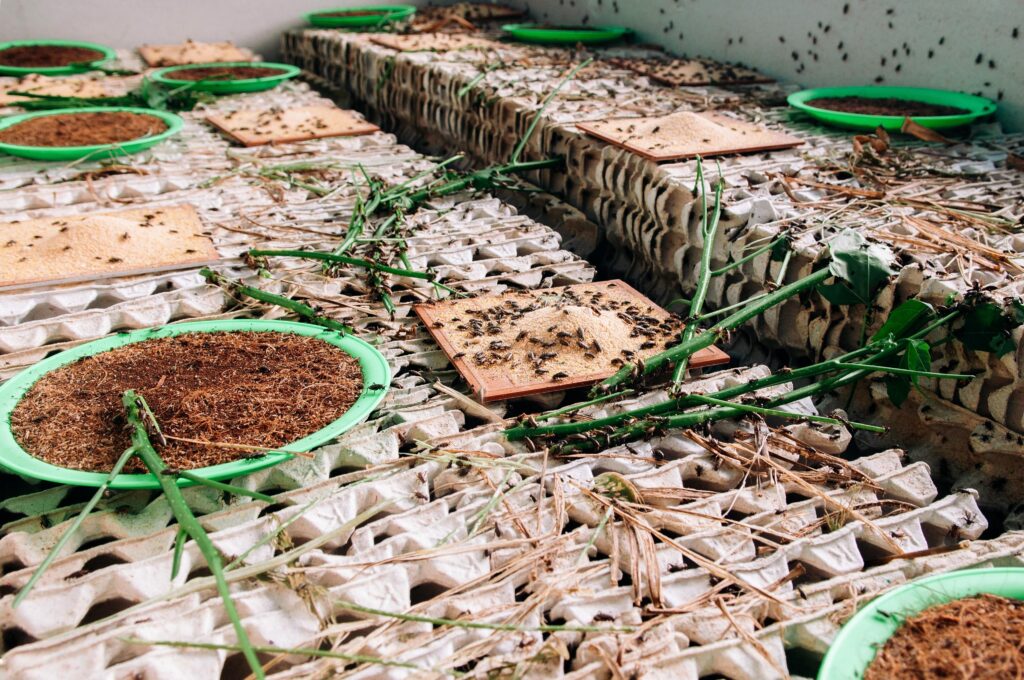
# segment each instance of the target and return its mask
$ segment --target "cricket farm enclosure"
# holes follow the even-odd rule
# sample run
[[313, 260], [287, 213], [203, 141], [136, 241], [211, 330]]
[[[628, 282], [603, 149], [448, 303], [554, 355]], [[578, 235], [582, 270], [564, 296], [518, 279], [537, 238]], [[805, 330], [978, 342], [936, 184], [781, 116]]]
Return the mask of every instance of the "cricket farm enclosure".
[[[0, 671], [5, 677], [386, 678], [635, 678], [930, 677], [920, 658], [986, 678], [1019, 674], [1024, 533], [1024, 368], [1024, 135], [1000, 130], [987, 98], [932, 90], [843, 88], [806, 91], [747, 66], [676, 55], [632, 40], [629, 29], [576, 18], [563, 25], [502, 5], [457, 3], [448, 7], [368, 6], [318, 10], [282, 34], [280, 64], [224, 40], [118, 46], [39, 40], [0, 48], [0, 276]], [[891, 618], [868, 651], [850, 645], [866, 615]]]

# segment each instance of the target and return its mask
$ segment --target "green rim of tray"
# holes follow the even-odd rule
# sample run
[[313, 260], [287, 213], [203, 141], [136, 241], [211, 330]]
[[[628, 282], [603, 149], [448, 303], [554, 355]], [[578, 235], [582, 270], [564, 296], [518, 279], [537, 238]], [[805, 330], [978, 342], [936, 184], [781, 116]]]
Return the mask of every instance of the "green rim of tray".
[[[305, 20], [314, 27], [330, 28], [372, 27], [406, 19], [416, 12], [416, 6], [404, 4], [396, 4], [394, 5], [370, 5], [354, 7], [343, 7], [308, 13], [304, 15]], [[373, 11], [382, 13], [378, 15], [324, 16], [332, 12], [358, 12], [361, 11]]]
[[[284, 81], [301, 74], [301, 69], [293, 65], [280, 63], [243, 61], [241, 62], [215, 62], [165, 67], [152, 72], [148, 77], [154, 81], [172, 87], [192, 86], [192, 90], [216, 94], [227, 94], [263, 91], [275, 87]], [[172, 76], [175, 72], [200, 68], [225, 67], [238, 67], [249, 66], [278, 69], [280, 73], [270, 76], [232, 80], [208, 80], [194, 81], [176, 79]]]
[[566, 44], [570, 45], [581, 44], [601, 44], [613, 42], [623, 38], [633, 32], [629, 28], [617, 26], [596, 26], [588, 30], [571, 30], [552, 28], [546, 28], [541, 25], [533, 23], [506, 24], [501, 28], [517, 41], [542, 44]]
[[[77, 486], [96, 487], [102, 485], [108, 473], [80, 471], [52, 465], [32, 456], [19, 445], [11, 429], [11, 416], [16, 405], [37, 380], [50, 371], [71, 363], [81, 358], [142, 341], [191, 333], [235, 331], [282, 332], [317, 338], [336, 346], [358, 360], [363, 375], [363, 388], [359, 397], [342, 416], [314, 433], [277, 449], [281, 453], [271, 453], [258, 458], [243, 459], [189, 471], [206, 479], [217, 480], [235, 478], [291, 459], [293, 455], [285, 452], [305, 452], [329, 442], [364, 420], [382, 400], [390, 383], [390, 370], [387, 360], [377, 349], [359, 338], [309, 324], [288, 321], [236, 319], [188, 322], [112, 335], [67, 350], [43, 360], [20, 373], [0, 387], [0, 466], [25, 477]], [[150, 474], [125, 474], [117, 476], [109, 486], [119, 489], [159, 489], [159, 481]], [[368, 389], [373, 385], [383, 386], [375, 390]]]
[[135, 153], [151, 147], [178, 133], [183, 127], [183, 120], [173, 113], [152, 109], [136, 107], [106, 107], [100, 106], [63, 109], [23, 114], [0, 118], [0, 130], [4, 129], [29, 119], [46, 116], [96, 112], [115, 112], [120, 111], [154, 116], [164, 121], [168, 129], [156, 134], [114, 144], [58, 147], [25, 146], [0, 142], [0, 152], [24, 158], [48, 161], [66, 161], [86, 158], [96, 160]]
[[[116, 57], [116, 53], [112, 48], [91, 42], [58, 40], [16, 40], [14, 41], [0, 42], [0, 50], [20, 46], [29, 46], [81, 47], [99, 51], [103, 53], [104, 57], [87, 63], [90, 68]], [[50, 67], [20, 67], [0, 65], [0, 75], [21, 76], [36, 73], [48, 75], [67, 75], [86, 72], [91, 69], [83, 65]]]
[[842, 628], [827, 652], [817, 676], [818, 680], [860, 680], [880, 648], [899, 627], [905, 618], [930, 607], [966, 597], [986, 593], [1024, 600], [1024, 568], [1001, 567], [969, 569], [940, 574], [912, 581], [873, 600], [857, 612]]
[[787, 98], [789, 104], [826, 124], [846, 128], [873, 130], [880, 126], [888, 130], [900, 130], [905, 117], [849, 113], [818, 108], [808, 104], [809, 100], [826, 97], [896, 98], [911, 101], [955, 107], [965, 110], [963, 114], [943, 116], [911, 116], [912, 120], [925, 127], [936, 129], [951, 128], [970, 124], [979, 118], [992, 114], [997, 110], [995, 102], [982, 97], [952, 91], [924, 88], [885, 86], [858, 86], [854, 87], [832, 87], [803, 90], [792, 94]]

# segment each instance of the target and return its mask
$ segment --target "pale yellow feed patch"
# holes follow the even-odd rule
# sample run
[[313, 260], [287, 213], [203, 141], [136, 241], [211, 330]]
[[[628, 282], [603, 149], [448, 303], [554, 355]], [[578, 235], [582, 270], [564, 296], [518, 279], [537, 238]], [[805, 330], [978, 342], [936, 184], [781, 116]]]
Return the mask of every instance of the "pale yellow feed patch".
[[136, 86], [140, 80], [136, 77], [88, 77], [76, 76], [55, 78], [34, 74], [25, 77], [14, 83], [0, 87], [0, 106], [14, 105], [32, 98], [10, 94], [10, 92], [26, 92], [42, 95], [66, 97], [95, 98], [123, 96]]
[[206, 43], [187, 41], [179, 44], [151, 45], [144, 45], [138, 48], [138, 52], [147, 65], [154, 67], [158, 67], [217, 62], [250, 61], [252, 57], [252, 53], [236, 46], [230, 42]]
[[328, 137], [361, 135], [375, 132], [380, 129], [353, 112], [329, 106], [310, 106], [283, 110], [277, 109], [243, 110], [209, 116], [208, 121], [244, 145], [251, 146], [277, 142], [293, 142]]
[[211, 261], [219, 257], [210, 238], [201, 234], [202, 225], [196, 211], [190, 206], [165, 207], [38, 219], [0, 224], [0, 287], [35, 283], [68, 281], [97, 276], [121, 275]]
[[635, 118], [623, 118], [577, 123], [578, 128], [596, 137], [634, 152], [651, 160], [659, 161], [690, 157], [729, 154], [786, 148], [800, 145], [803, 141], [784, 133], [766, 129], [721, 115], [706, 113], [680, 112], [664, 116]]

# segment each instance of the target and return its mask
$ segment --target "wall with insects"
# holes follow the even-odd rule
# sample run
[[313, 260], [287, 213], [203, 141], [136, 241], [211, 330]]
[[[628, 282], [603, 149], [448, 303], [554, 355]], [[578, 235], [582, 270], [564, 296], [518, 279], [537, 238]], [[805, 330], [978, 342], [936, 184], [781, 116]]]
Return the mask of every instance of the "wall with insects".
[[315, 10], [369, 4], [369, 0], [0, 0], [0, 41], [35, 38], [90, 40], [114, 47], [130, 47], [145, 43], [166, 43], [191, 39], [201, 41], [233, 40], [237, 44], [251, 48], [268, 59], [276, 58], [281, 34], [285, 30], [303, 25], [302, 14]]
[[517, 5], [529, 9], [535, 19], [558, 24], [623, 25], [635, 29], [638, 41], [660, 44], [676, 54], [747, 63], [774, 77], [809, 87], [874, 84], [944, 88], [978, 94], [997, 100], [1000, 107], [998, 117], [1008, 131], [1024, 131], [1024, 3], [1019, 0], [989, 0], [961, 3], [926, 0], [710, 0], [518, 0]]

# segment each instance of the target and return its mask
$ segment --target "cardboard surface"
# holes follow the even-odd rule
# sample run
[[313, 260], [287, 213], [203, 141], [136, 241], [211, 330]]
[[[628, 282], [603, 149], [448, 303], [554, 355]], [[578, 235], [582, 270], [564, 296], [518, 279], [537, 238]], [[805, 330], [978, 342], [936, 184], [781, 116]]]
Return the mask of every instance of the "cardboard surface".
[[400, 51], [434, 51], [439, 52], [463, 49], [493, 49], [501, 47], [500, 43], [489, 39], [462, 34], [434, 33], [404, 35], [388, 34], [375, 34], [369, 39], [374, 43]]
[[632, 70], [663, 84], [674, 86], [726, 85], [766, 83], [770, 83], [775, 81], [747, 67], [730, 65], [706, 59], [692, 59], [674, 58], [672, 59], [623, 59], [611, 60], [616, 64]]
[[50, 77], [38, 74], [32, 74], [21, 79], [15, 83], [0, 87], [0, 106], [16, 105], [32, 98], [9, 94], [14, 91], [22, 91], [43, 95], [69, 97], [94, 98], [123, 96], [133, 89], [139, 82], [139, 77], [88, 76]]
[[763, 128], [722, 115], [709, 113], [679, 112], [665, 116], [634, 118], [622, 118], [576, 123], [577, 128], [593, 136], [654, 161], [666, 161], [692, 157], [754, 152], [794, 147], [802, 144], [802, 140], [784, 133]]
[[106, 276], [117, 276], [197, 265], [219, 259], [211, 239], [201, 233], [202, 225], [198, 215], [191, 206], [174, 206], [165, 208], [145, 208], [116, 212], [96, 213], [0, 223], [0, 288], [44, 283], [52, 284]]
[[252, 59], [252, 52], [238, 47], [229, 41], [212, 43], [187, 41], [178, 44], [144, 45], [138, 48], [138, 52], [149, 67], [161, 67], [216, 62], [248, 61]]
[[279, 110], [271, 109], [243, 110], [222, 114], [211, 115], [206, 120], [245, 146], [253, 146], [276, 142], [294, 142], [326, 137], [363, 135], [379, 131], [378, 127], [366, 121], [354, 112], [330, 106], [311, 106]]
[[[625, 362], [654, 355], [677, 343], [683, 324], [624, 282], [617, 280], [530, 291], [511, 291], [504, 294], [455, 299], [417, 305], [413, 309], [482, 403], [587, 386], [613, 375]], [[710, 347], [693, 355], [689, 364], [694, 369], [728, 362], [728, 356], [718, 348]], [[650, 336], [657, 324], [664, 324], [670, 329]], [[624, 320], [641, 319], [640, 325]], [[501, 309], [497, 317], [492, 312]]]

